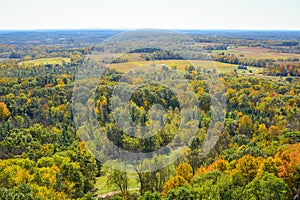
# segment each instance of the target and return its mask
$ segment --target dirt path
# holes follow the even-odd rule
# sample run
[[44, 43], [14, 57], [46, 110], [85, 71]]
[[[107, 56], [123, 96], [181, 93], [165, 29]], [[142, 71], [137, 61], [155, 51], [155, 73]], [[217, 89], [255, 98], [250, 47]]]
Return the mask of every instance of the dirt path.
[[[97, 196], [96, 200], [107, 199], [105, 198], [111, 197], [120, 193], [120, 191], [113, 191], [111, 192], [105, 193]], [[139, 188], [130, 188], [132, 189], [128, 189], [128, 191], [135, 191], [141, 189]]]

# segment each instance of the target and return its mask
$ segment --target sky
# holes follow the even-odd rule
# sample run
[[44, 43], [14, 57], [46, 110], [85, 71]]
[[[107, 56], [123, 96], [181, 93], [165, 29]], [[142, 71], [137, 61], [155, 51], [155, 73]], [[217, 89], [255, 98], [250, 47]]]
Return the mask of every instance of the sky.
[[120, 29], [154, 28], [169, 29], [216, 29], [271, 30], [300, 30], [300, 0], [0, 0], [0, 30], [31, 29], [93, 29], [97, 28]]

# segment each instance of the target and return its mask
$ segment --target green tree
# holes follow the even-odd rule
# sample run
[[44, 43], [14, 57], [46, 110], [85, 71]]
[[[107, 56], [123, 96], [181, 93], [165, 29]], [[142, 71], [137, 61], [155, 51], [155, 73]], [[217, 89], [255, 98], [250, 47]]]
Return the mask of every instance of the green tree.
[[154, 192], [152, 193], [149, 191], [147, 192], [143, 195], [138, 198], [138, 200], [161, 200], [161, 194], [158, 192]]
[[273, 174], [269, 173], [265, 173], [262, 177], [257, 177], [246, 186], [243, 193], [243, 199], [247, 200], [250, 199], [274, 199], [283, 200], [287, 198], [286, 196], [288, 188], [287, 184], [285, 183], [283, 179], [277, 177]]
[[123, 196], [127, 196], [128, 192], [128, 185], [129, 179], [128, 174], [125, 170], [123, 171], [118, 170], [111, 168], [103, 167], [102, 172], [102, 173], [107, 175], [107, 184], [111, 186], [113, 185], [118, 187], [121, 192]]
[[169, 190], [166, 195], [165, 198], [165, 200], [193, 200], [198, 199], [198, 194], [196, 190], [192, 188], [187, 186], [183, 186], [176, 189]]

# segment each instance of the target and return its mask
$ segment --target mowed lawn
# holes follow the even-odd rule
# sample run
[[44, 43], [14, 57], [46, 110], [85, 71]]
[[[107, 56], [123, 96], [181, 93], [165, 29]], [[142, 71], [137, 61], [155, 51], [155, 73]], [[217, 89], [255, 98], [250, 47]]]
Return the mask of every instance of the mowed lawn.
[[54, 57], [56, 58], [43, 58], [31, 60], [25, 61], [18, 63], [18, 65], [23, 66], [36, 66], [40, 65], [49, 64], [55, 65], [58, 64], [60, 65], [64, 63], [71, 63], [70, 58]]
[[[101, 195], [107, 193], [117, 191], [119, 191], [119, 188], [115, 186], [107, 184], [107, 176], [102, 176], [98, 178], [97, 179], [96, 183], [94, 187], [98, 189], [96, 193], [97, 195]], [[129, 185], [128, 189], [130, 190], [131, 189], [139, 188], [140, 186], [137, 181], [138, 180], [138, 176], [135, 174], [129, 174]]]

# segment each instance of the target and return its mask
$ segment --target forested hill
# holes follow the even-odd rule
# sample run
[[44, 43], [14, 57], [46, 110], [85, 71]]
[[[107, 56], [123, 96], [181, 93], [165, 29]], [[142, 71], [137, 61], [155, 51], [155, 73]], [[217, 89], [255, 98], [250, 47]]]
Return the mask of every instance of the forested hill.
[[[104, 52], [97, 44], [113, 35], [120, 33], [120, 30], [99, 30], [43, 31], [0, 31], [0, 200], [15, 199], [35, 200], [46, 199], [94, 199], [104, 194], [116, 194], [111, 199], [141, 200], [220, 199], [230, 200], [267, 199], [286, 200], [294, 197], [300, 184], [300, 103], [299, 32], [221, 31], [188, 31], [189, 36], [195, 41], [182, 52], [192, 60], [185, 60], [173, 52], [156, 48], [147, 48], [129, 49], [136, 44], [132, 41], [121, 44], [108, 45], [110, 51]], [[116, 162], [120, 149], [136, 153], [153, 153], [153, 158], [148, 157], [137, 165], [131, 173], [110, 168], [105, 164], [104, 153]], [[82, 66], [84, 71], [90, 67], [106, 66], [104, 73], [96, 81], [92, 78], [94, 70], [81, 80], [77, 73]], [[164, 148], [163, 154], [183, 152], [181, 157], [174, 162], [151, 152]], [[171, 87], [159, 83], [168, 78], [177, 81], [177, 72], [182, 79]], [[179, 145], [187, 139], [188, 148], [182, 150]], [[90, 66], [84, 65], [89, 62], [93, 55], [97, 58]], [[150, 127], [147, 136], [141, 126]], [[210, 149], [202, 148], [203, 144], [212, 144]], [[181, 93], [185, 88], [192, 96]], [[103, 135], [92, 134], [101, 129]], [[159, 167], [154, 170], [149, 170], [153, 164]], [[125, 80], [131, 87], [123, 88]], [[215, 138], [212, 143], [205, 143], [208, 139]], [[110, 143], [120, 148], [108, 148]], [[90, 85], [95, 86], [93, 91], [88, 90]], [[125, 99], [129, 100], [124, 104], [118, 103]], [[117, 87], [123, 92], [114, 93]], [[213, 82], [207, 79], [215, 76]], [[174, 146], [168, 146], [174, 139]], [[74, 114], [74, 107], [77, 111], [78, 115]], [[155, 83], [146, 82], [154, 79]], [[91, 54], [100, 51], [99, 55]], [[128, 93], [133, 94], [127, 99]], [[198, 112], [188, 112], [194, 109]]]
[[117, 30], [32, 30], [34, 31], [26, 30], [21, 31], [0, 31], [0, 43], [3, 44], [26, 45], [64, 45], [81, 46], [85, 46], [93, 44], [97, 44], [105, 39], [114, 35], [121, 32]]
[[[77, 30], [13, 30], [0, 30], [0, 43], [5, 44], [17, 44], [22, 45], [26, 44], [37, 45], [43, 45], [76, 44], [98, 44], [105, 39], [121, 32], [127, 31], [129, 30], [107, 30], [103, 29], [97, 30], [82, 30]], [[300, 31], [264, 31], [256, 30], [258, 31], [236, 30], [173, 30], [189, 35], [199, 36], [218, 37], [239, 39], [260, 40], [300, 40]]]

